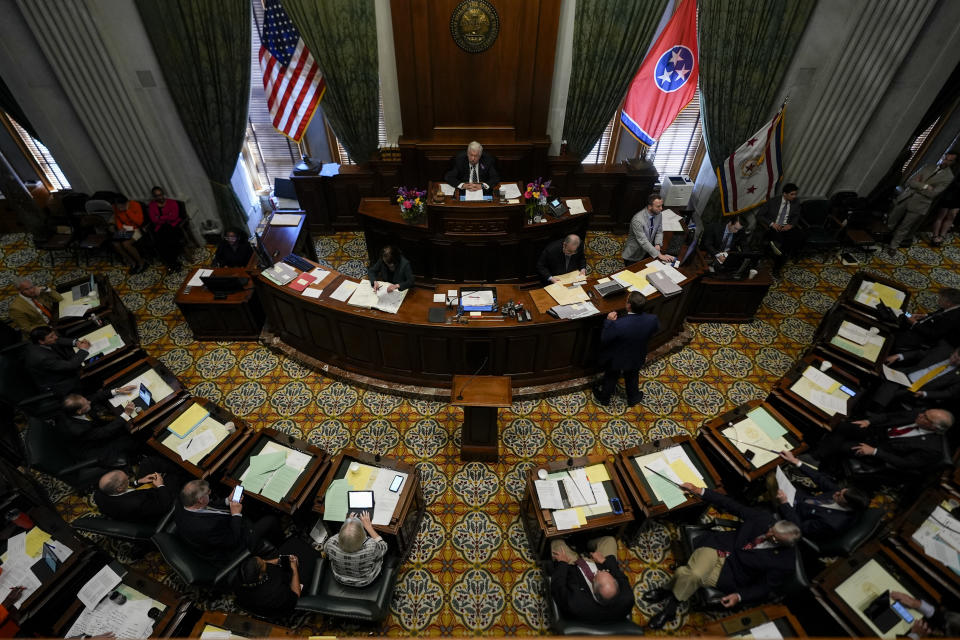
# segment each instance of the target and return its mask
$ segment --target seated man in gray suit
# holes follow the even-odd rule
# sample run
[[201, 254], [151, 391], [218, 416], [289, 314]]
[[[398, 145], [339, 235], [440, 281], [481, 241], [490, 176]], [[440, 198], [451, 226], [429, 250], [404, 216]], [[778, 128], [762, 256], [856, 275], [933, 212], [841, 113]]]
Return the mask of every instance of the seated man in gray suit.
[[631, 220], [629, 232], [622, 255], [625, 265], [629, 266], [631, 264], [649, 257], [657, 258], [665, 262], [672, 262], [676, 257], [662, 253], [661, 248], [663, 241], [662, 216], [663, 200], [659, 194], [651, 194], [648, 198], [648, 203], [646, 208], [636, 213]]

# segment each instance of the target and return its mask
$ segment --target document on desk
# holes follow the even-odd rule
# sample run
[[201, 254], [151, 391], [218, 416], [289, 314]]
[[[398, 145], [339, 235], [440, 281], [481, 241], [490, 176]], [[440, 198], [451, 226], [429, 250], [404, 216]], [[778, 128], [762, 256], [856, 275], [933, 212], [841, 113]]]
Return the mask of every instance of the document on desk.
[[147, 639], [153, 631], [154, 621], [148, 614], [155, 601], [150, 598], [133, 599], [129, 595], [125, 604], [119, 605], [107, 598], [102, 599], [95, 607], [86, 607], [67, 633], [65, 637], [96, 636], [112, 633], [116, 638], [133, 639]]
[[283, 214], [275, 213], [270, 220], [270, 226], [295, 226], [299, 224], [303, 214]]
[[682, 218], [683, 217], [669, 209], [662, 210], [662, 231], [668, 231], [681, 232], [683, 231]]
[[[663, 458], [658, 457], [644, 464], [641, 470], [644, 477], [658, 499], [663, 502], [668, 509], [672, 509], [687, 501], [687, 497], [680, 488], [673, 483], [679, 484], [681, 480]], [[674, 482], [667, 482], [666, 477]]]
[[568, 285], [581, 280], [585, 277], [579, 274], [579, 270], [575, 270], [564, 274], [553, 276], [555, 280], [555, 284]]
[[352, 306], [381, 310], [388, 313], [397, 313], [408, 291], [396, 289], [392, 292], [387, 292], [388, 284], [381, 284], [380, 289], [375, 291], [368, 280], [364, 280], [358, 284], [348, 302]]
[[776, 625], [772, 620], [748, 629], [748, 635], [756, 640], [783, 640], [783, 636]]
[[787, 504], [792, 506], [795, 505], [797, 489], [790, 481], [780, 466], [777, 466], [775, 472], [775, 476], [778, 487], [779, 490], [784, 492], [787, 498]]
[[671, 281], [678, 285], [688, 277], [685, 275], [671, 265], [656, 261], [649, 266], [655, 271], [660, 271], [666, 274]]
[[831, 392], [839, 388], [840, 383], [818, 369], [809, 366], [802, 372], [802, 377], [809, 379], [814, 385], [827, 392]]
[[86, 606], [91, 608], [96, 606], [109, 592], [121, 582], [121, 576], [116, 573], [109, 565], [105, 566], [86, 583], [80, 590], [77, 595], [78, 599]]
[[512, 183], [504, 183], [500, 185], [500, 189], [506, 199], [513, 199], [521, 197], [521, 193], [519, 188], [516, 183], [510, 182]]
[[72, 305], [60, 306], [58, 308], [58, 315], [60, 318], [71, 317], [81, 317], [87, 313], [92, 307], [88, 304], [70, 304]]
[[837, 335], [857, 344], [862, 345], [866, 344], [869, 338], [867, 330], [860, 326], [846, 321], [843, 321], [840, 326]]
[[[865, 612], [871, 602], [886, 591], [898, 591], [911, 595], [917, 595], [898, 581], [888, 570], [875, 559], [871, 558], [834, 589], [836, 595], [852, 609], [874, 633], [879, 638], [892, 639], [905, 634], [909, 631], [911, 625], [901, 619], [888, 631], [881, 633], [874, 623]], [[915, 617], [923, 617], [917, 610], [907, 607], [908, 611]]]
[[688, 482], [696, 486], [706, 488], [706, 483], [702, 475], [687, 453], [683, 446], [677, 445], [672, 447], [662, 450], [662, 454], [668, 465], [680, 479], [683, 482]]
[[[90, 341], [91, 346], [88, 350], [88, 358], [100, 354], [107, 354], [125, 346], [123, 341], [111, 323], [104, 326], [80, 338]], [[79, 350], [77, 347], [73, 347], [75, 352]]]
[[610, 504], [608, 496], [602, 482], [590, 483], [596, 502], [594, 505], [590, 505], [583, 507], [585, 515], [590, 516], [594, 516], [612, 512], [612, 507]]
[[582, 199], [568, 199], [564, 201], [567, 206], [568, 210], [571, 215], [576, 215], [586, 213], [586, 210], [583, 203]]
[[472, 201], [483, 201], [484, 197], [483, 191], [482, 189], [472, 190], [467, 190], [465, 189], [460, 192], [464, 195], [464, 200], [469, 202]]
[[[489, 306], [494, 303], [494, 292], [485, 290], [478, 291], [465, 288], [459, 304], [466, 307]], [[456, 290], [452, 290], [454, 297], [456, 297]]]
[[554, 283], [547, 286], [543, 289], [556, 301], [558, 305], [569, 305], [577, 303], [587, 302], [589, 298], [587, 294], [581, 286], [569, 287]]
[[913, 384], [909, 378], [905, 373], [896, 370], [884, 364], [882, 367], [882, 371], [885, 378], [889, 381], [905, 386], [909, 387]]
[[566, 530], [580, 528], [580, 519], [575, 508], [570, 508], [568, 509], [553, 510], [552, 514], [555, 526], [559, 530]]
[[[408, 473], [385, 468], [379, 468], [371, 486], [374, 493], [374, 512], [372, 516], [372, 523], [376, 525], [388, 525], [391, 521], [397, 506], [402, 489], [408, 478]], [[401, 489], [395, 492], [390, 491], [391, 484], [398, 475], [402, 477]]]
[[559, 483], [551, 480], [535, 480], [534, 484], [540, 506], [543, 509], [562, 509], [565, 507], [560, 489]]
[[187, 286], [196, 287], [203, 287], [204, 283], [200, 278], [209, 276], [213, 274], [213, 269], [198, 269], [187, 283]]
[[722, 430], [721, 434], [730, 439], [731, 444], [742, 453], [753, 451], [753, 457], [750, 463], [754, 468], [758, 468], [774, 460], [780, 459], [776, 452], [783, 450], [789, 450], [793, 447], [781, 436], [772, 439], [749, 415], [733, 425]]
[[315, 299], [319, 299], [319, 298], [323, 292], [323, 289], [319, 289], [307, 287], [302, 291], [301, 295], [305, 297]]
[[905, 292], [896, 289], [880, 283], [867, 280], [863, 280], [857, 292], [854, 297], [855, 301], [874, 308], [881, 302], [892, 310], [901, 310], [906, 296]]
[[453, 196], [455, 192], [455, 188], [447, 183], [440, 183], [440, 189], [444, 196]]
[[840, 395], [829, 394], [818, 389], [811, 389], [808, 394], [808, 400], [826, 413], [831, 416], [836, 414], [847, 415], [847, 405], [849, 397], [841, 392]]
[[347, 301], [347, 300], [356, 289], [359, 283], [345, 279], [330, 296], [332, 299], [343, 302]]
[[347, 492], [350, 488], [348, 482], [345, 478], [332, 480], [324, 497], [324, 520], [342, 522], [347, 518], [348, 500]]
[[132, 392], [125, 394], [119, 394], [110, 398], [108, 401], [112, 406], [120, 407], [136, 399], [139, 395], [139, 388], [142, 383], [147, 388], [151, 395], [154, 402], [159, 402], [173, 394], [173, 389], [161, 378], [159, 373], [154, 369], [150, 368], [145, 372], [127, 381], [117, 384], [118, 387], [129, 386], [137, 387]]

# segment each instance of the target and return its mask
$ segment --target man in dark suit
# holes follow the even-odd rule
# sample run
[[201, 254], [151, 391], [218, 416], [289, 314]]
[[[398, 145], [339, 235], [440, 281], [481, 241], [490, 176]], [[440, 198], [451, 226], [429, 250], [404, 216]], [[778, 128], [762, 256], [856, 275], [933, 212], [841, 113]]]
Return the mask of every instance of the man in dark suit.
[[490, 189], [500, 182], [500, 177], [495, 165], [495, 160], [493, 156], [483, 152], [483, 147], [478, 142], [474, 141], [468, 145], [466, 151], [458, 153], [454, 160], [453, 165], [445, 175], [446, 182], [452, 187], [472, 191], [484, 189]]
[[960, 345], [960, 289], [944, 288], [938, 292], [938, 309], [928, 314], [914, 314], [908, 318], [904, 314], [899, 317], [900, 328], [894, 335], [894, 350], [898, 352], [915, 349], [928, 349], [943, 340], [956, 347]]
[[[860, 513], [869, 506], [869, 496], [858, 488], [843, 488], [829, 476], [804, 464], [789, 451], [781, 451], [780, 456], [795, 467], [797, 471], [813, 480], [821, 493], [812, 494], [798, 487], [794, 504], [790, 504], [785, 493], [781, 490], [775, 491], [778, 504], [777, 510], [781, 517], [799, 526], [804, 536], [818, 542], [822, 542], [843, 531], [855, 522]], [[767, 477], [773, 479], [772, 486], [777, 487], [773, 473]]]
[[127, 423], [137, 407], [131, 402], [127, 404], [118, 417], [103, 403], [111, 396], [129, 393], [137, 387], [130, 386], [117, 389], [104, 389], [88, 398], [79, 394], [69, 394], [64, 398], [61, 411], [56, 417], [55, 422], [56, 428], [63, 440], [63, 445], [72, 449], [83, 457], [96, 458], [105, 464], [115, 464], [122, 460], [124, 455], [136, 449], [136, 441], [130, 437]]
[[593, 388], [594, 399], [600, 404], [607, 405], [622, 373], [624, 379], [628, 406], [634, 406], [642, 400], [643, 394], [639, 389], [639, 369], [645, 364], [648, 340], [660, 329], [659, 319], [655, 315], [641, 312], [647, 300], [640, 292], [630, 292], [627, 301], [627, 314], [621, 317], [615, 312], [610, 312], [605, 320], [601, 335], [601, 351], [599, 361], [604, 367], [604, 374], [599, 384]]
[[562, 275], [574, 271], [579, 271], [581, 276], [586, 274], [586, 264], [584, 252], [580, 238], [575, 234], [570, 234], [563, 239], [554, 241], [547, 245], [541, 253], [537, 263], [537, 270], [544, 285], [556, 282], [555, 276]]
[[702, 237], [700, 241], [709, 258], [714, 258], [722, 264], [723, 260], [717, 254], [733, 252], [742, 250], [744, 240], [746, 235], [742, 219], [738, 214], [720, 221], [712, 223], [706, 226]]
[[891, 355], [886, 360], [886, 364], [895, 367], [907, 375], [913, 385], [909, 387], [890, 381], [883, 382], [874, 393], [871, 400], [875, 408], [882, 410], [895, 401], [903, 403], [912, 408], [919, 405], [932, 406], [956, 399], [960, 391], [960, 348], [955, 348], [944, 341], [929, 351], [915, 350]]
[[277, 557], [276, 549], [267, 539], [279, 540], [279, 522], [275, 516], [266, 516], [253, 523], [242, 516], [242, 502], [230, 500], [228, 510], [211, 506], [210, 485], [204, 480], [194, 480], [185, 484], [180, 493], [181, 508], [176, 509], [175, 516], [178, 536], [203, 558], [218, 564], [226, 563], [244, 548], [259, 556], [268, 558]]
[[904, 411], [882, 415], [876, 418], [859, 420], [840, 425], [821, 440], [817, 447], [816, 457], [822, 461], [820, 468], [828, 472], [839, 469], [839, 464], [843, 458], [857, 456], [864, 465], [875, 470], [891, 482], [908, 480], [936, 468], [944, 456], [942, 434], [953, 425], [954, 417], [949, 411], [938, 409], [928, 409], [920, 412]]
[[696, 548], [685, 566], [678, 568], [669, 588], [654, 588], [643, 595], [644, 600], [651, 603], [666, 602], [664, 609], [652, 618], [648, 626], [653, 629], [660, 629], [675, 616], [679, 602], [689, 600], [702, 586], [710, 586], [726, 592], [721, 602], [727, 609], [746, 601], [758, 601], [770, 596], [795, 570], [796, 553], [794, 546], [802, 535], [799, 526], [787, 520], [777, 520], [768, 511], [747, 507], [722, 494], [687, 483], [682, 483], [685, 492], [701, 496], [705, 502], [744, 520], [736, 531], [712, 532], [697, 538]]
[[[39, 388], [64, 395], [79, 389], [79, 374], [84, 361], [87, 357], [90, 344], [87, 340], [77, 340], [60, 337], [55, 330], [48, 326], [40, 326], [30, 331], [31, 344], [26, 348], [24, 359], [25, 369]], [[74, 352], [73, 347], [77, 347], [78, 351]]]
[[147, 456], [140, 464], [138, 470], [139, 480], [121, 470], [110, 471], [102, 476], [94, 493], [94, 501], [102, 514], [113, 519], [128, 522], [144, 522], [155, 523], [168, 513], [174, 502], [180, 482], [178, 474], [163, 459]]
[[774, 274], [778, 275], [789, 256], [793, 254], [803, 241], [802, 232], [796, 227], [800, 213], [800, 206], [797, 200], [798, 192], [798, 186], [792, 183], [788, 183], [783, 186], [781, 198], [768, 201], [761, 209], [758, 214], [758, 222], [760, 229], [764, 230], [764, 241], [769, 245], [773, 255]]
[[593, 550], [588, 556], [579, 556], [562, 540], [554, 540], [551, 544], [551, 554], [554, 562], [551, 577], [551, 594], [563, 616], [586, 622], [600, 622], [622, 619], [629, 615], [634, 605], [632, 589], [629, 581], [620, 568], [617, 559], [617, 542], [611, 535], [588, 541], [588, 548]]

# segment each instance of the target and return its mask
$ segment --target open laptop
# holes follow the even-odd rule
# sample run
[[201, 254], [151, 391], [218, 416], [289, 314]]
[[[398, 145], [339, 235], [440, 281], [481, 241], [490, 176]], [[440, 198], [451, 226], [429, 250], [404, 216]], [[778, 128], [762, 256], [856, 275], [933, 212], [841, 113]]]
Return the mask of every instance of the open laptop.
[[87, 297], [90, 293], [96, 289], [93, 275], [91, 275], [89, 281], [72, 287], [71, 291], [72, 299], [75, 301]]
[[348, 501], [348, 513], [356, 513], [359, 515], [366, 511], [372, 519], [374, 508], [374, 495], [373, 491], [365, 490], [363, 491], [347, 491]]

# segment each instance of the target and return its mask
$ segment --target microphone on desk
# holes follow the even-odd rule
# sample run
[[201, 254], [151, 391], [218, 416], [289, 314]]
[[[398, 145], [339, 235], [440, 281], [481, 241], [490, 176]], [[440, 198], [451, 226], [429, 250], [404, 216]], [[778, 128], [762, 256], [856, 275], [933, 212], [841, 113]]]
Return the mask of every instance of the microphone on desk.
[[487, 363], [489, 356], [485, 356], [484, 360], [480, 366], [477, 370], [463, 386], [461, 387], [460, 392], [457, 397], [457, 400], [463, 400], [463, 392], [476, 377]]

